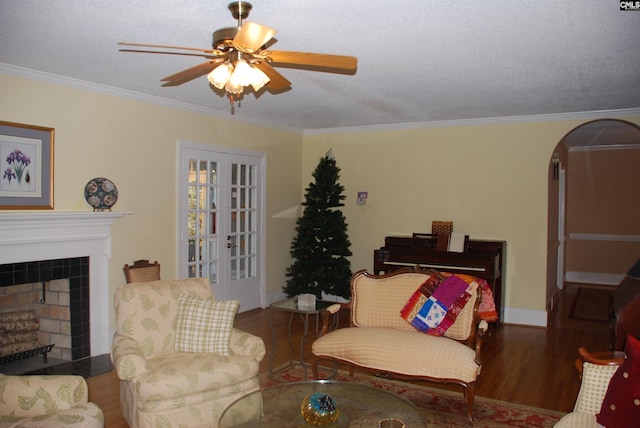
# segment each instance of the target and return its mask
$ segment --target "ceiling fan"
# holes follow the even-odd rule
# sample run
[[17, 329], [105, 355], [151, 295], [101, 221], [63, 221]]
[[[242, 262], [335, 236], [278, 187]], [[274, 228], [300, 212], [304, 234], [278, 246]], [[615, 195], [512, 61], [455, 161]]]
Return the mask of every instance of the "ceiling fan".
[[208, 49], [126, 42], [121, 42], [117, 45], [147, 48], [143, 49], [120, 48], [121, 52], [132, 52], [182, 55], [204, 57], [207, 61], [164, 78], [160, 80], [166, 82], [161, 86], [177, 86], [207, 74], [210, 84], [219, 90], [228, 94], [232, 104], [234, 96], [239, 97], [249, 86], [256, 92], [264, 87], [274, 94], [291, 89], [291, 83], [273, 67], [280, 67], [352, 75], [357, 70], [357, 57], [303, 52], [271, 50], [267, 49], [277, 41], [273, 37], [277, 30], [252, 22], [242, 22], [247, 18], [252, 7], [249, 2], [237, 1], [227, 5], [232, 15], [238, 22], [237, 27], [222, 28], [213, 33], [212, 48]]

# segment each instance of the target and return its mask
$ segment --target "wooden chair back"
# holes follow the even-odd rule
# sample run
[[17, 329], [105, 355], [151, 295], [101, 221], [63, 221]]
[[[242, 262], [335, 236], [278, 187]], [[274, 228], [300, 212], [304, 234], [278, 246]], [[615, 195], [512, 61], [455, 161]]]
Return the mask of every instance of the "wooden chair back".
[[612, 351], [590, 352], [581, 346], [578, 350], [579, 358], [575, 360], [575, 366], [580, 376], [582, 376], [583, 368], [583, 363], [587, 362], [598, 365], [613, 365], [617, 366], [621, 365], [625, 357], [625, 353], [622, 351]]
[[131, 265], [125, 264], [123, 269], [126, 280], [127, 283], [140, 282], [146, 282], [160, 280], [160, 264], [156, 261], [150, 264], [149, 260], [137, 260]]

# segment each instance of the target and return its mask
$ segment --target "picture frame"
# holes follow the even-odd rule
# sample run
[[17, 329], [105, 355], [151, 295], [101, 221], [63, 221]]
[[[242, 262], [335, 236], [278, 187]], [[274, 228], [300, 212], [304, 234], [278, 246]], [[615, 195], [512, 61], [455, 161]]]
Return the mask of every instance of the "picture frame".
[[54, 209], [54, 128], [0, 121], [0, 210], [43, 209]]

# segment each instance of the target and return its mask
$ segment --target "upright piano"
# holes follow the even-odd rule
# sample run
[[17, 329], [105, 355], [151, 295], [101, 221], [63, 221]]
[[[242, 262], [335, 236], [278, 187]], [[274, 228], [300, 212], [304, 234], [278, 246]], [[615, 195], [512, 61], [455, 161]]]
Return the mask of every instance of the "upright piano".
[[503, 271], [506, 242], [495, 240], [475, 240], [466, 238], [464, 244], [462, 252], [453, 252], [442, 249], [438, 242], [438, 235], [422, 233], [415, 233], [411, 236], [387, 236], [383, 247], [374, 251], [374, 273], [379, 274], [391, 271], [399, 268], [418, 266], [442, 271], [472, 275], [486, 280], [493, 293], [497, 312], [499, 317], [495, 327], [500, 326], [500, 320], [502, 316], [502, 293], [504, 278]]

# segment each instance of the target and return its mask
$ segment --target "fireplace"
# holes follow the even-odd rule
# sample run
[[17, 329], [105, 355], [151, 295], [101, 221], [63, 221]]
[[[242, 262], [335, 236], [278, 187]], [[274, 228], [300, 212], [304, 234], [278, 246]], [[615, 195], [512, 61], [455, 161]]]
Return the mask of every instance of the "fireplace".
[[101, 355], [109, 352], [112, 334], [109, 328], [109, 315], [112, 299], [109, 292], [109, 263], [111, 256], [111, 226], [114, 221], [129, 213], [117, 212], [66, 212], [45, 211], [41, 212], [18, 212], [0, 213], [0, 265], [53, 260], [88, 258], [89, 282], [89, 335], [91, 356]]
[[[38, 349], [34, 352], [22, 352], [30, 349], [55, 344], [48, 356], [58, 359], [72, 361], [90, 356], [89, 279], [89, 258], [84, 256], [75, 258], [0, 264], [0, 315], [10, 320], [16, 318], [20, 319], [27, 314], [35, 313], [35, 318], [40, 323], [16, 323], [3, 326], [8, 335], [7, 340], [3, 341], [2, 351], [0, 362], [44, 352]], [[38, 346], [33, 346], [34, 330], [38, 332]], [[13, 357], [10, 352], [18, 352]]]

